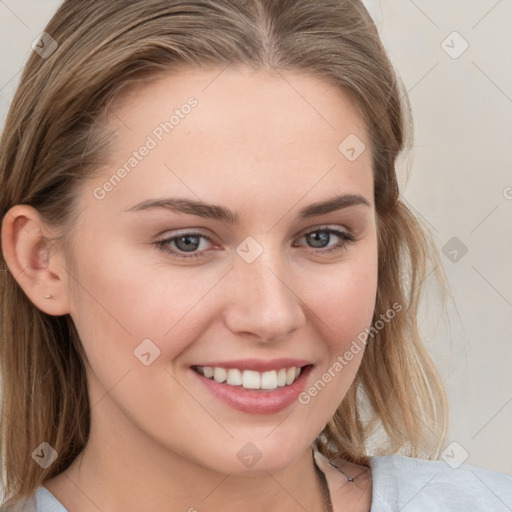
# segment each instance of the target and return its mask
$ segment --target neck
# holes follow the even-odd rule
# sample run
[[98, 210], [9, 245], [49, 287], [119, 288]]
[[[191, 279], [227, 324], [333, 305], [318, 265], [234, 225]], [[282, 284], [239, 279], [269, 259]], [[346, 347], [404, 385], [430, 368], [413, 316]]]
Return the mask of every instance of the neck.
[[[146, 435], [125, 419], [121, 424], [110, 417], [108, 424], [98, 424], [95, 418], [106, 418], [99, 410], [92, 420], [90, 436], [86, 447], [68, 469], [53, 479], [45, 482], [45, 486], [71, 511], [80, 510], [84, 512], [103, 510], [115, 511], [134, 510], [182, 510], [190, 512], [205, 510], [222, 510], [226, 512], [239, 512], [241, 508], [246, 512], [325, 512], [323, 483], [315, 468], [312, 449], [308, 447], [286, 468], [276, 471], [258, 471], [242, 474], [217, 472], [168, 449]], [[107, 396], [98, 406], [106, 406], [109, 400]]]

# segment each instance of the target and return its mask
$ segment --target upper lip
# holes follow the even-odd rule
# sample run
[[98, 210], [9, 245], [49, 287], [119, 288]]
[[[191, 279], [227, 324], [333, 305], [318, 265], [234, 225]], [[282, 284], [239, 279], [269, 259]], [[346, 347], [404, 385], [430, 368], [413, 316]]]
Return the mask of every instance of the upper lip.
[[294, 359], [292, 358], [281, 358], [270, 360], [256, 359], [249, 359], [225, 361], [217, 361], [199, 364], [193, 366], [210, 367], [216, 367], [230, 369], [251, 370], [261, 372], [276, 370], [293, 367], [301, 367], [312, 364], [310, 361]]

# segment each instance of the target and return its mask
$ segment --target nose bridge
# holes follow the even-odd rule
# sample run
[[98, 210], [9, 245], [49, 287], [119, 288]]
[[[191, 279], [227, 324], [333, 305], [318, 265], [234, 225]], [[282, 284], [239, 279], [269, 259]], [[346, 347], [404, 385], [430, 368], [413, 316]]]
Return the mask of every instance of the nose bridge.
[[[228, 327], [234, 332], [249, 332], [262, 339], [269, 341], [286, 335], [291, 331], [299, 327], [304, 318], [300, 301], [293, 289], [290, 279], [290, 269], [278, 248], [263, 247], [260, 243], [260, 254], [252, 261], [246, 255], [258, 248], [253, 245], [246, 253], [241, 252], [239, 257], [235, 260], [231, 284], [235, 289], [230, 295], [232, 299], [228, 316]], [[241, 249], [248, 247], [241, 244]]]

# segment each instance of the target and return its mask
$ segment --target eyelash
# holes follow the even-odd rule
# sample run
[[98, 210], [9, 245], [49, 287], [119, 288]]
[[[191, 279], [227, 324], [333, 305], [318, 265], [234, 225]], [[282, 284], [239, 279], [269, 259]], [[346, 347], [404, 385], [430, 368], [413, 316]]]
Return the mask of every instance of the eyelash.
[[[327, 227], [328, 228], [318, 228], [303, 234], [300, 238], [302, 238], [315, 233], [326, 233], [330, 235], [335, 235], [339, 237], [341, 241], [337, 244], [327, 249], [319, 249], [315, 251], [314, 248], [310, 248], [315, 252], [323, 254], [329, 254], [344, 250], [348, 245], [357, 241], [357, 238], [349, 232]], [[200, 252], [185, 254], [168, 248], [168, 244], [180, 238], [190, 236], [196, 236], [207, 240], [212, 243], [214, 243], [212, 239], [202, 233], [191, 231], [193, 232], [187, 232], [162, 240], [154, 242], [158, 249], [167, 254], [170, 254], [179, 258], [189, 259], [193, 258], [197, 259], [202, 257], [212, 250], [207, 250]]]

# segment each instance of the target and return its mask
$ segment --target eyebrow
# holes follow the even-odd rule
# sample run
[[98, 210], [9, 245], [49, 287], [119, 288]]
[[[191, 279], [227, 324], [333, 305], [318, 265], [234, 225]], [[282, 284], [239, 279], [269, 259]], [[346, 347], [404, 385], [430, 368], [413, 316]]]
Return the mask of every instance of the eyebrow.
[[[141, 202], [123, 211], [126, 212], [137, 212], [160, 208], [179, 213], [189, 214], [226, 222], [230, 224], [235, 224], [239, 223], [240, 219], [238, 212], [234, 212], [222, 206], [205, 203], [201, 201], [179, 198], [165, 198], [161, 199], [152, 199]], [[301, 209], [298, 215], [299, 219], [306, 219], [358, 205], [370, 206], [369, 201], [362, 196], [357, 194], [345, 194], [339, 195], [327, 200], [315, 203]]]

